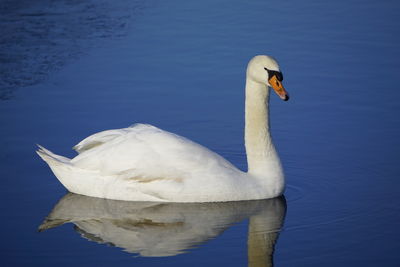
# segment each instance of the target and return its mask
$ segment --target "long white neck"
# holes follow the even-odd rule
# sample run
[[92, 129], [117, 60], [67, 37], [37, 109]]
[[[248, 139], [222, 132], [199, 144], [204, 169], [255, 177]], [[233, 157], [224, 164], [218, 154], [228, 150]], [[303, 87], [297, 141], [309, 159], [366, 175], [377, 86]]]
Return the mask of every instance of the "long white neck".
[[248, 166], [248, 173], [258, 178], [264, 179], [264, 183], [270, 184], [283, 183], [283, 175], [280, 161], [271, 139], [269, 117], [269, 110], [268, 106], [269, 102], [269, 89], [263, 84], [254, 81], [248, 77], [246, 80], [246, 91], [245, 114], [245, 143]]

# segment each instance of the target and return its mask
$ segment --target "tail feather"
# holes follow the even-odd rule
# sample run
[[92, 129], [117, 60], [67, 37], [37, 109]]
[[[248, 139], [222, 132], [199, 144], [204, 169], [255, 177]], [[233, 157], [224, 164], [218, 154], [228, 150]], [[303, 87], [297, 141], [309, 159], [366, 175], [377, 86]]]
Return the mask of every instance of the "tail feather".
[[[54, 174], [57, 178], [64, 186], [68, 191], [73, 192], [79, 194], [88, 194], [85, 192], [89, 192], [93, 186], [90, 182], [94, 178], [98, 178], [98, 173], [94, 171], [87, 170], [81, 169], [76, 167], [72, 164], [70, 159], [59, 155], [57, 155], [43, 147], [38, 145], [39, 149], [35, 152], [47, 163]], [[44, 224], [39, 230], [43, 230], [52, 227], [48, 227], [48, 224]], [[84, 177], [84, 179], [81, 178]]]
[[70, 164], [70, 159], [59, 155], [57, 155], [40, 145], [37, 145], [39, 148], [36, 152], [42, 159], [50, 165], [51, 164]]

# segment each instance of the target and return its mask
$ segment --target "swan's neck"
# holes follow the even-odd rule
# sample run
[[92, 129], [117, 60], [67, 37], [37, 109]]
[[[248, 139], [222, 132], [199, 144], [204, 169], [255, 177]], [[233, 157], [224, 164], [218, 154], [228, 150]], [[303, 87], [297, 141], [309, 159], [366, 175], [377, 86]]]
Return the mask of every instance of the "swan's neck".
[[256, 82], [251, 79], [247, 78], [246, 83], [245, 123], [245, 142], [248, 166], [248, 173], [258, 177], [267, 178], [273, 183], [273, 179], [283, 179], [282, 169], [280, 163], [280, 161], [273, 144], [270, 132], [269, 114], [269, 110], [268, 106], [269, 102], [269, 89], [263, 84]]

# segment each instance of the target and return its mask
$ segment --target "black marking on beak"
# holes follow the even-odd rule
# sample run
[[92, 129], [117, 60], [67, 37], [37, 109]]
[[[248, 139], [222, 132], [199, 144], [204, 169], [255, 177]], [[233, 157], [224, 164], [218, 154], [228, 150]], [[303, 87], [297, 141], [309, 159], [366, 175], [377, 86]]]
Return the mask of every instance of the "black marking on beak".
[[264, 68], [268, 73], [269, 78], [267, 79], [271, 79], [274, 76], [276, 76], [279, 81], [282, 81], [283, 80], [283, 76], [281, 72], [272, 70], [270, 70], [264, 67]]
[[287, 101], [289, 100], [289, 96], [290, 95], [286, 94], [284, 99], [282, 100]]

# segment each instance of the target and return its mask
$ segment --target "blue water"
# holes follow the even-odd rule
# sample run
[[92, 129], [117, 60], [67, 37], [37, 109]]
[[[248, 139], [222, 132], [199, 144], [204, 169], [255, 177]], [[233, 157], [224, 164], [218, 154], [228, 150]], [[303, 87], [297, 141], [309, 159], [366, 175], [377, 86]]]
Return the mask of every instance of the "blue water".
[[[400, 4], [396, 1], [259, 1], [112, 1], [15, 1], [0, 1], [0, 125], [0, 164], [3, 242], [0, 250], [3, 266], [127, 266], [205, 266], [269, 266], [273, 260], [274, 266], [399, 266], [400, 179], [400, 126], [399, 53]], [[213, 206], [165, 206], [147, 213], [137, 203], [125, 204], [67, 195], [65, 190], [35, 153], [35, 144], [39, 143], [59, 154], [73, 158], [71, 147], [88, 135], [102, 130], [125, 127], [137, 122], [149, 123], [192, 139], [219, 153], [241, 169], [247, 170], [243, 143], [245, 67], [249, 59], [256, 54], [270, 54], [278, 60], [284, 75], [284, 85], [292, 99], [284, 103], [275, 95], [271, 96], [272, 129], [274, 140], [284, 167], [287, 181], [286, 200], [229, 203]], [[137, 233], [147, 242], [129, 241], [137, 248], [129, 250], [120, 239], [128, 236]], [[250, 221], [266, 220], [265, 228], [253, 235]], [[256, 239], [271, 240], [275, 247], [249, 245]], [[154, 254], [145, 254], [156, 244], [172, 244]], [[44, 221], [54, 227], [38, 233], [37, 229]], [[177, 246], [172, 239], [178, 236], [189, 236]], [[144, 214], [138, 222], [133, 219], [140, 211]], [[174, 221], [161, 221], [170, 216]]]

